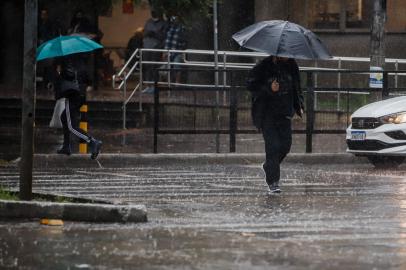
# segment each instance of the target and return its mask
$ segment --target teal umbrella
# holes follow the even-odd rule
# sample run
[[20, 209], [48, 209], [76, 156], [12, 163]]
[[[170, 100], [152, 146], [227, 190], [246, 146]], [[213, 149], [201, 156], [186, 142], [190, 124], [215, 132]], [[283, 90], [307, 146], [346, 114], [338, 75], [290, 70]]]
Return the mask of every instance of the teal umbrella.
[[103, 46], [97, 43], [86, 37], [82, 36], [60, 36], [56, 38], [48, 41], [42, 44], [37, 50], [37, 55], [36, 59], [39, 61], [44, 59], [57, 57], [69, 55], [79, 53], [85, 52], [89, 52], [98, 49], [103, 48]]

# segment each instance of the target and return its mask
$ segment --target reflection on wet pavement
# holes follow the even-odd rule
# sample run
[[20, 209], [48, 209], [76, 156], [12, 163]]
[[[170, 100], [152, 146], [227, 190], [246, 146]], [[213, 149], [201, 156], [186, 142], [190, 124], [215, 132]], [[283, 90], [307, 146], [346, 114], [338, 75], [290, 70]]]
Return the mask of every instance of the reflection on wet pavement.
[[[281, 269], [406, 269], [406, 167], [391, 171], [374, 170], [368, 165], [320, 165], [284, 164], [282, 172], [282, 195], [268, 196], [260, 165], [207, 165], [185, 166], [158, 164], [140, 167], [135, 164], [133, 168], [99, 169], [64, 169], [35, 172], [33, 187], [35, 191], [48, 192], [145, 204], [148, 208], [149, 222], [145, 224], [94, 224], [66, 222], [64, 227], [44, 227], [35, 222], [4, 221], [0, 223], [0, 265], [6, 268], [41, 269]], [[9, 188], [18, 188], [18, 170], [1, 170], [0, 175], [0, 184]]]
[[[124, 132], [120, 129], [90, 129], [90, 133], [95, 137], [103, 141], [102, 153], [153, 153], [153, 129], [129, 129]], [[202, 134], [176, 135], [167, 134], [158, 136], [158, 151], [161, 153], [216, 153], [216, 138], [214, 134], [206, 135]], [[56, 153], [56, 150], [60, 148], [63, 141], [62, 131], [44, 127], [38, 127], [35, 131], [35, 153]], [[345, 134], [315, 134], [313, 137], [313, 153], [341, 153], [346, 151]], [[0, 128], [0, 159], [12, 160], [18, 157], [20, 153], [19, 147], [20, 143], [21, 130], [16, 128], [10, 128], [8, 129]], [[264, 153], [264, 148], [263, 138], [261, 134], [238, 134], [236, 137], [236, 151], [240, 153]], [[291, 152], [296, 153], [305, 153], [306, 138], [304, 134], [294, 134], [293, 139]], [[229, 135], [220, 135], [220, 150], [223, 154], [229, 152]], [[78, 151], [78, 145], [72, 147], [72, 151]], [[125, 135], [126, 145], [121, 144]]]

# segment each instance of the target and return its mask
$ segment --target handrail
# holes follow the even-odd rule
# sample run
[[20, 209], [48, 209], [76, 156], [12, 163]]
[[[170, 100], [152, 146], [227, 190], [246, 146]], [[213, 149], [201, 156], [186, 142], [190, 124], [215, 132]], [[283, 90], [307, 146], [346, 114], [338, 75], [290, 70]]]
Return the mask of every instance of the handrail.
[[140, 49], [136, 49], [130, 57], [122, 68], [117, 75], [117, 76], [121, 76], [122, 74], [128, 66], [132, 61], [136, 55], [138, 55]]
[[[143, 66], [148, 65], [160, 65], [184, 67], [204, 67], [215, 68], [215, 61], [201, 61], [190, 59], [191, 56], [215, 56], [214, 50], [202, 50], [192, 49], [180, 50], [150, 49], [144, 48], [135, 50], [127, 61], [117, 74], [113, 75], [112, 80], [112, 85], [113, 89], [124, 91], [123, 98], [123, 112], [126, 112], [126, 106], [138, 91], [140, 95], [139, 102], [139, 108], [142, 112], [142, 90], [144, 83], [154, 83], [150, 81], [144, 81], [142, 77], [143, 70]], [[242, 51], [218, 51], [217, 55], [223, 60], [218, 62], [218, 68], [224, 71], [228, 69], [240, 69], [247, 70], [252, 68], [256, 63], [259, 58], [263, 58], [269, 55], [265, 53]], [[338, 68], [311, 67], [303, 66], [299, 67], [301, 71], [326, 72], [337, 72], [337, 85], [341, 85], [341, 73], [350, 72], [348, 69], [341, 68], [341, 62], [349, 62], [370, 63], [370, 57], [353, 57], [335, 56], [331, 59], [312, 61], [316, 64], [322, 62], [329, 62], [333, 61], [338, 63]], [[386, 63], [395, 64], [395, 70], [385, 71], [389, 76], [395, 76], [395, 85], [398, 86], [398, 76], [406, 76], [405, 73], [400, 72], [399, 68], [399, 64], [406, 64], [406, 59], [385, 58]], [[213, 85], [197, 83], [190, 84], [171, 82], [171, 74], [169, 71], [166, 82], [158, 82], [160, 85], [196, 87], [203, 87], [212, 88]], [[168, 53], [167, 59], [160, 61], [143, 61], [143, 52]], [[139, 82], [128, 97], [126, 97], [127, 86], [127, 82], [135, 72], [139, 72], [140, 78]], [[171, 62], [169, 56], [174, 53], [180, 53], [185, 55], [185, 61], [181, 63]], [[226, 72], [223, 73], [222, 87], [229, 87], [227, 84]], [[383, 71], [376, 71], [362, 70], [362, 74], [379, 73]], [[251, 58], [252, 62], [241, 62], [241, 57]], [[339, 93], [336, 98], [339, 104]], [[317, 85], [317, 76], [315, 79], [315, 85]], [[116, 86], [117, 81], [121, 82]], [[125, 121], [125, 114], [122, 119]], [[232, 57], [238, 57], [237, 60]], [[122, 124], [125, 128], [125, 123]]]
[[137, 90], [139, 89], [140, 85], [141, 84], [137, 84], [137, 85], [128, 98], [124, 101], [123, 106], [126, 106], [129, 102]]
[[[113, 75], [113, 88], [119, 90], [124, 86], [124, 82], [122, 81], [117, 88], [115, 86], [117, 79], [121, 77], [123, 73], [129, 66], [132, 61], [135, 57], [140, 55], [144, 52], [169, 53], [182, 53], [186, 55], [214, 55], [213, 50], [198, 50], [194, 49], [178, 50], [154, 49], [149, 49], [146, 48], [142, 49], [136, 49], [125, 64], [117, 74]], [[185, 63], [172, 63], [168, 61], [142, 61], [142, 64], [149, 65], [160, 65], [165, 64], [170, 65], [198, 67], [213, 67], [216, 65], [211, 61], [193, 61], [185, 59]], [[231, 56], [246, 57], [264, 57], [268, 56], [266, 53], [233, 51], [219, 51], [218, 54], [221, 57]], [[230, 62], [224, 61], [218, 63], [218, 67], [225, 69], [230, 68], [249, 68], [255, 65], [254, 61], [253, 63]], [[336, 61], [359, 62], [368, 62], [371, 60], [366, 57], [350, 57], [334, 56], [333, 58], [324, 60], [322, 61]], [[140, 61], [136, 61], [127, 73], [126, 77], [121, 79], [128, 80], [137, 67], [142, 69]], [[406, 64], [406, 59], [400, 59], [388, 58], [384, 60], [388, 63], [403, 64]], [[337, 71], [343, 69], [325, 68], [321, 68], [319, 69], [333, 70]], [[312, 67], [301, 67], [301, 71], [307, 69]], [[402, 74], [393, 73], [388, 74], [397, 76]]]

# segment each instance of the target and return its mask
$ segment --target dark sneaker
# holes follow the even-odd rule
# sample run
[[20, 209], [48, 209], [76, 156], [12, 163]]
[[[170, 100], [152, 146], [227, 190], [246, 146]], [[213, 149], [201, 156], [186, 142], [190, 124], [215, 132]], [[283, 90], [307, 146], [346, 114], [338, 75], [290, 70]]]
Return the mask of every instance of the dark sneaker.
[[64, 146], [58, 150], [57, 151], [58, 154], [64, 154], [69, 156], [70, 154], [71, 156], [71, 150], [70, 146]]
[[100, 151], [102, 144], [102, 142], [98, 140], [92, 138], [89, 144], [91, 155], [91, 159], [96, 159]]
[[281, 193], [281, 189], [279, 187], [278, 183], [274, 183], [269, 186], [270, 191], [269, 192], [270, 194], [274, 194]]

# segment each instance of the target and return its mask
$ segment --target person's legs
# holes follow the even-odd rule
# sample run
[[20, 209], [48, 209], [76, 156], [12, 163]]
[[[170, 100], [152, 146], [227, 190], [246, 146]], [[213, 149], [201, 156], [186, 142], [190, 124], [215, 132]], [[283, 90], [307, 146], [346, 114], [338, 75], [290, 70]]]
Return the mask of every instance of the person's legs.
[[79, 95], [73, 97], [67, 98], [65, 102], [66, 118], [67, 125], [70, 132], [79, 138], [84, 140], [89, 145], [91, 153], [91, 158], [94, 159], [98, 156], [102, 143], [102, 142], [93, 138], [89, 136], [86, 132], [79, 128], [79, 115], [81, 103], [81, 99]]
[[71, 154], [70, 137], [70, 131], [68, 127], [67, 121], [66, 110], [64, 110], [61, 115], [61, 119], [63, 131], [63, 137], [64, 135], [63, 143], [62, 147], [59, 149], [57, 151], [58, 154], [64, 154], [69, 155]]
[[271, 119], [265, 119], [262, 130], [264, 139], [265, 145], [266, 160], [263, 166], [266, 176], [266, 181], [269, 186], [277, 185], [279, 181], [280, 175], [280, 146], [281, 144], [277, 128], [278, 128], [274, 121]]
[[274, 119], [270, 116], [265, 116], [262, 130], [265, 143], [266, 161], [263, 166], [266, 176], [266, 180], [272, 192], [280, 192], [279, 186], [280, 174], [280, 164], [289, 152], [291, 147], [292, 141], [292, 137], [291, 120], [286, 118]]
[[277, 129], [279, 134], [280, 146], [280, 150], [279, 163], [281, 163], [290, 151], [292, 143], [292, 133], [291, 120], [286, 118], [287, 119], [282, 119], [277, 123], [278, 127]]
[[69, 130], [72, 134], [85, 141], [88, 143], [90, 142], [91, 138], [87, 133], [78, 127], [79, 125], [80, 100], [80, 97], [76, 98], [67, 98], [65, 101], [65, 111], [67, 126]]

